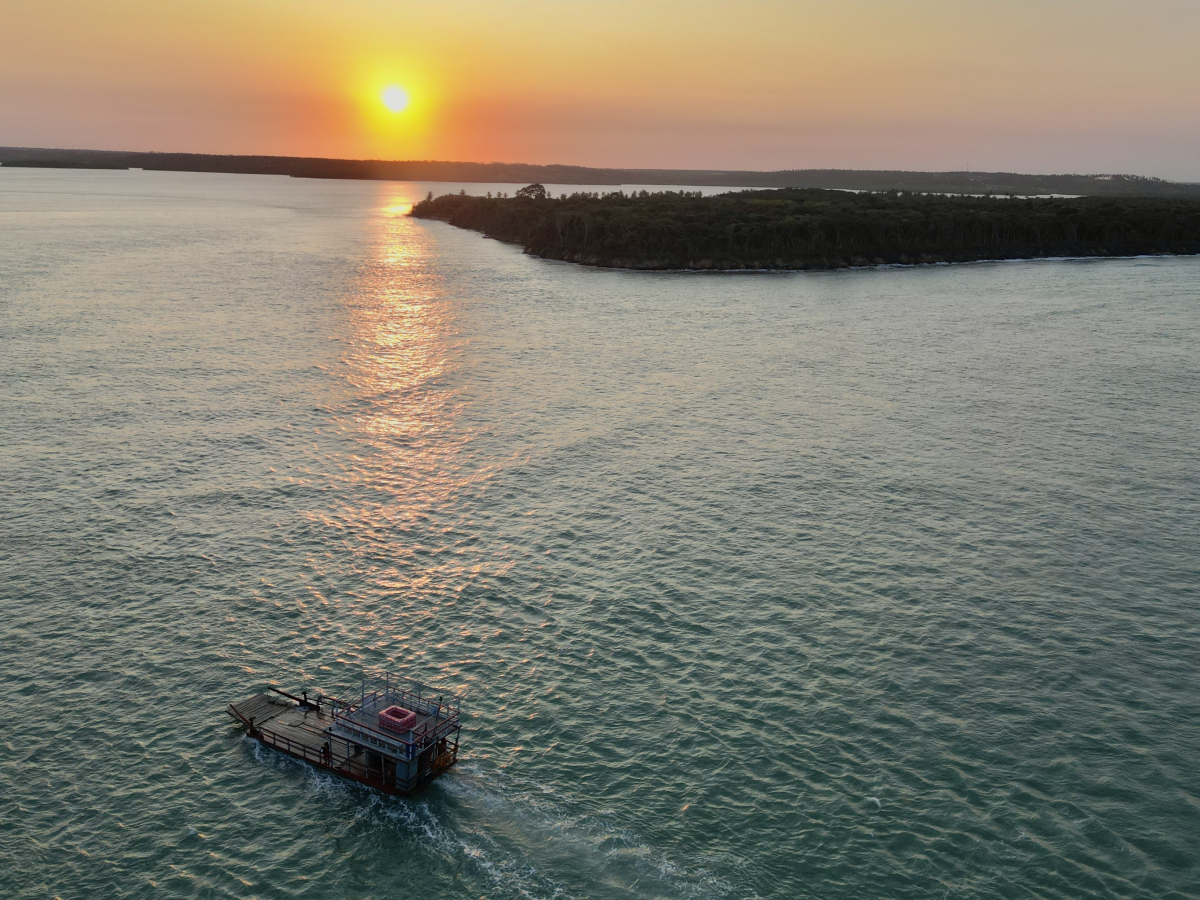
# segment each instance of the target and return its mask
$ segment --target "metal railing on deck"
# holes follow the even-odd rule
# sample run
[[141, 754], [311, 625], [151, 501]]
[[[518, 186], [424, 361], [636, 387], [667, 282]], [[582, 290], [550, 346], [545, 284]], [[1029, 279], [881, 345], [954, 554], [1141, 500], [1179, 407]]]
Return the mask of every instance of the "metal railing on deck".
[[[390, 779], [382, 772], [355, 761], [347, 755], [339, 755], [334, 751], [332, 739], [329, 743], [330, 752], [327, 757], [321, 749], [316, 749], [266, 729], [260, 729], [256, 735], [263, 744], [288, 753], [302, 760], [350, 777], [365, 784], [384, 789], [395, 788], [409, 790], [441, 773], [454, 764], [457, 757], [457, 743], [450, 745], [440, 754], [436, 752], [427, 769], [410, 779], [393, 772]], [[343, 744], [347, 743], [344, 739], [340, 739]]]
[[[404, 687], [399, 679], [390, 673], [383, 673], [383, 686], [368, 690], [364, 680], [358, 703], [333, 702], [332, 715], [341, 735], [348, 734], [385, 752], [411, 759], [459, 729], [460, 698], [416, 682], [408, 682], [409, 687]], [[427, 717], [421, 726], [409, 732], [409, 739], [398, 733], [385, 731], [356, 719], [355, 716], [390, 705], [401, 706]]]

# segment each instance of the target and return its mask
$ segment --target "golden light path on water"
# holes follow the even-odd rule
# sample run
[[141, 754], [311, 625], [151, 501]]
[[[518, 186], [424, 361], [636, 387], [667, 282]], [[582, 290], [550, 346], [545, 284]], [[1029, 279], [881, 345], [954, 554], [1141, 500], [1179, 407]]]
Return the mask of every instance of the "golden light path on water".
[[430, 273], [425, 257], [427, 235], [416, 232], [407, 216], [410, 204], [397, 197], [379, 213], [372, 225], [374, 248], [355, 295], [347, 300], [347, 310], [355, 341], [346, 356], [348, 379], [358, 391], [360, 406], [354, 419], [363, 431], [372, 436], [371, 446], [394, 465], [391, 472], [380, 473], [404, 486], [404, 496], [415, 503], [403, 512], [411, 516], [420, 505], [446, 501], [447, 480], [442, 474], [459, 451], [453, 440], [447, 443], [455, 411], [456, 393], [450, 388], [438, 389], [437, 382], [453, 365], [458, 338], [438, 278]]
[[[430, 261], [430, 232], [409, 218], [411, 186], [382, 186], [379, 202], [368, 224], [368, 253], [354, 290], [344, 301], [348, 330], [342, 374], [352, 388], [353, 400], [334, 412], [343, 435], [353, 438], [357, 453], [337, 459], [341, 478], [357, 488], [342, 495], [357, 502], [312, 514], [324, 527], [338, 532], [355, 561], [336, 565], [355, 569], [362, 585], [348, 592], [358, 598], [354, 618], [368, 649], [419, 665], [423, 649], [411, 639], [425, 627], [432, 628], [445, 601], [485, 574], [484, 567], [463, 548], [461, 495], [487, 480], [494, 466], [471, 467], [470, 434], [460, 420], [466, 400], [454, 378], [460, 368], [465, 339], [459, 332], [455, 300], [446, 293], [444, 280]], [[431, 521], [445, 542], [432, 547], [426, 538]], [[503, 559], [486, 574], [504, 574], [514, 563]], [[424, 676], [451, 674], [444, 668]], [[396, 614], [404, 624], [397, 630]]]

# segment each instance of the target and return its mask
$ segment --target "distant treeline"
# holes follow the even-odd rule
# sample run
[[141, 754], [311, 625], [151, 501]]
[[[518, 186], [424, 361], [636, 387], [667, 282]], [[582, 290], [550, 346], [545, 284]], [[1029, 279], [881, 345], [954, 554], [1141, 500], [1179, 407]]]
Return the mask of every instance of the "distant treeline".
[[83, 166], [74, 161], [51, 159], [8, 159], [0, 161], [5, 167], [38, 168], [51, 168], [74, 169], [82, 168], [112, 170], [128, 170], [128, 166], [100, 160], [95, 160]]
[[65, 168], [138, 168], [151, 170], [286, 175], [295, 177], [518, 184], [533, 182], [584, 185], [703, 185], [737, 187], [791, 187], [881, 191], [896, 190], [933, 193], [1174, 197], [1200, 197], [1200, 184], [1189, 184], [1125, 175], [1027, 175], [1011, 173], [874, 171], [870, 170], [786, 170], [769, 172], [704, 170], [590, 168], [577, 166], [427, 161], [354, 160], [268, 156], [249, 156], [23, 148], [0, 148], [0, 164]]
[[1200, 201], [1134, 198], [1024, 199], [948, 196], [895, 192], [877, 194], [805, 189], [737, 192], [704, 197], [697, 192], [579, 194], [555, 199], [541, 196], [540, 186], [531, 186], [516, 197], [480, 197], [457, 194], [431, 198], [414, 205], [412, 216], [435, 219], [522, 246], [531, 255], [598, 266], [643, 269], [826, 269], [852, 266], [1071, 256], [1115, 256], [1200, 253]]

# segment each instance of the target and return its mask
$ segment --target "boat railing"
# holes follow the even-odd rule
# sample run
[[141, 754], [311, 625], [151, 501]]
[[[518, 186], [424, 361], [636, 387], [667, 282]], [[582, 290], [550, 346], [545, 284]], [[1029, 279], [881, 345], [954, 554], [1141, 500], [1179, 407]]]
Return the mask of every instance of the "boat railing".
[[312, 761], [324, 764], [319, 751], [311, 749], [308, 745], [290, 740], [286, 737], [266, 729], [260, 729], [257, 733], [258, 740], [273, 747], [283, 750], [308, 762], [311, 754]]
[[409, 758], [422, 752], [428, 747], [435, 744], [460, 728], [457, 711], [452, 715], [437, 720], [431, 725], [428, 720], [419, 727], [408, 732], [409, 737], [390, 732], [386, 732], [352, 718], [362, 708], [357, 704], [344, 711], [334, 710], [334, 721], [340, 733], [354, 736], [361, 739], [363, 743], [376, 745], [381, 749]]
[[380, 689], [365, 693], [359, 702], [347, 703], [339, 701], [332, 706], [334, 716], [352, 715], [362, 711], [381, 709], [390, 705], [398, 705], [411, 710], [424, 717], [438, 719], [457, 718], [459, 713], [458, 707], [429, 700], [422, 700], [402, 691]]
[[[355, 735], [365, 743], [393, 752], [402, 747], [405, 758], [411, 758], [459, 729], [460, 698], [447, 692], [385, 672], [374, 682], [383, 681], [383, 685], [368, 690], [365, 678], [357, 702], [332, 701], [331, 712], [340, 733]], [[406, 734], [383, 730], [361, 720], [389, 705], [397, 705], [415, 712], [426, 718], [419, 726]]]
[[432, 725], [427, 723], [408, 732], [412, 736], [409, 740], [397, 733], [383, 731], [350, 718], [335, 717], [335, 723], [340, 727], [350, 731], [356, 731], [372, 737], [381, 742], [410, 747], [427, 745], [433, 741], [439, 740], [460, 727], [457, 717], [443, 719]]
[[[404, 676], [386, 671], [374, 672], [369, 678], [364, 678], [361, 684], [361, 695], [364, 702], [368, 695], [368, 684], [374, 689], [370, 693], [384, 692], [429, 708], [438, 707], [457, 713], [460, 706], [461, 698], [446, 690], [434, 687]], [[377, 687], [381, 681], [383, 687]]]
[[[347, 756], [336, 760], [332, 754], [324, 758], [322, 751], [280, 735], [268, 729], [262, 729], [256, 734], [259, 741], [273, 748], [283, 750], [293, 756], [322, 767], [345, 773], [366, 784], [382, 788], [389, 787], [389, 781], [379, 772], [361, 763], [356, 763]], [[457, 743], [453, 748], [444, 754], [436, 755], [429, 771], [421, 774], [420, 779], [430, 778], [452, 765], [457, 754]], [[406, 782], [412, 785], [417, 779], [401, 779], [396, 777], [396, 783]]]

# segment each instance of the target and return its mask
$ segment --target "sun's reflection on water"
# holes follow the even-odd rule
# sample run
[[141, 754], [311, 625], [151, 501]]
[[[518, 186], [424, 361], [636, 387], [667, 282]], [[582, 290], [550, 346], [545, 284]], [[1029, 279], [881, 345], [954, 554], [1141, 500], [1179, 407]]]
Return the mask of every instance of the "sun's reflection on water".
[[461, 336], [458, 306], [433, 262], [430, 233], [407, 215], [412, 203], [400, 185], [383, 188], [390, 191], [371, 225], [370, 250], [354, 292], [345, 300], [349, 344], [343, 358], [343, 372], [352, 390], [337, 415], [339, 429], [351, 442], [338, 460], [341, 501], [319, 517], [338, 552], [350, 552], [344, 564], [328, 559], [317, 567], [350, 576], [342, 588], [356, 616], [337, 623], [351, 644], [392, 655], [415, 656], [408, 643], [467, 584], [481, 575], [478, 558], [469, 551], [473, 540], [466, 493], [481, 490], [489, 469], [471, 457], [472, 434], [462, 419], [466, 404], [460, 375], [465, 339]]
[[375, 219], [372, 255], [365, 265], [357, 290], [347, 306], [352, 334], [346, 373], [356, 392], [350, 415], [374, 457], [355, 460], [377, 488], [391, 494], [397, 504], [396, 515], [410, 517], [448, 500], [457, 485], [458, 456], [467, 437], [453, 428], [462, 401], [451, 377], [457, 369], [461, 347], [453, 311], [441, 278], [430, 269], [428, 236], [406, 216], [411, 205], [398, 188]]

